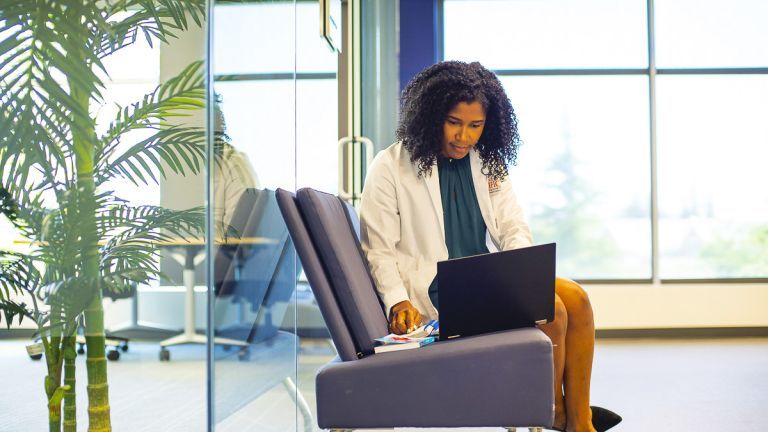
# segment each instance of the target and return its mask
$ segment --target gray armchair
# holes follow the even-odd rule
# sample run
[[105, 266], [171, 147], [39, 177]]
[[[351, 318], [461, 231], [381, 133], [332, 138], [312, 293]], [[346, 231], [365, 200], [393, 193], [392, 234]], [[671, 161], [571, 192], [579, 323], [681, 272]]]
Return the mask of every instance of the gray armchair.
[[338, 358], [321, 369], [316, 378], [317, 417], [320, 428], [343, 429], [408, 427], [476, 427], [499, 426], [513, 430], [515, 426], [538, 427], [551, 426], [553, 419], [553, 366], [551, 341], [538, 329], [528, 328], [438, 342], [419, 349], [373, 354], [374, 338], [388, 334], [387, 320], [360, 247], [357, 216], [353, 209], [335, 196], [306, 188], [298, 190], [297, 195], [277, 189], [277, 201], [339, 354]]

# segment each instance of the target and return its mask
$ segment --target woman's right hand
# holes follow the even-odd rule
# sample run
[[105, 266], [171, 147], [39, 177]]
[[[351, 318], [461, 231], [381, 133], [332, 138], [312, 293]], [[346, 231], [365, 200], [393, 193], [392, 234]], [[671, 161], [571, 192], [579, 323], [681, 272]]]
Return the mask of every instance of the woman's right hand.
[[409, 300], [405, 300], [394, 305], [390, 310], [389, 326], [390, 332], [398, 335], [411, 332], [420, 326], [422, 322], [422, 318], [419, 311], [413, 306]]

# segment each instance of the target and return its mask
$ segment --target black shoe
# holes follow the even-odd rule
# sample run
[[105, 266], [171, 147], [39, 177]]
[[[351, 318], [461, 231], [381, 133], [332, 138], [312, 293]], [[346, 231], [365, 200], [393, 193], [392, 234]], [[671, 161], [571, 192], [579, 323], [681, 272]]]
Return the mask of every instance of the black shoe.
[[592, 416], [592, 424], [597, 432], [603, 432], [612, 428], [622, 421], [622, 417], [615, 413], [607, 409], [596, 406], [591, 406]]
[[[622, 421], [621, 416], [607, 409], [601, 407], [593, 406], [591, 407], [592, 415], [592, 424], [597, 432], [603, 432], [615, 426]], [[551, 429], [560, 432], [564, 432], [566, 430], [554, 427]]]

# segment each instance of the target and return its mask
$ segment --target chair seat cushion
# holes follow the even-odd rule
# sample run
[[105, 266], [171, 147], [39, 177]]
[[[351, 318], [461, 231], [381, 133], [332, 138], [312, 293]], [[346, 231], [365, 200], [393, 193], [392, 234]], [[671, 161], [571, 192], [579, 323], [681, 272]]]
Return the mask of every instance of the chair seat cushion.
[[318, 423], [321, 428], [344, 428], [534, 426], [550, 426], [553, 420], [553, 367], [551, 342], [539, 329], [525, 328], [434, 343], [421, 348], [377, 354], [352, 362], [332, 362], [318, 373], [317, 382]]

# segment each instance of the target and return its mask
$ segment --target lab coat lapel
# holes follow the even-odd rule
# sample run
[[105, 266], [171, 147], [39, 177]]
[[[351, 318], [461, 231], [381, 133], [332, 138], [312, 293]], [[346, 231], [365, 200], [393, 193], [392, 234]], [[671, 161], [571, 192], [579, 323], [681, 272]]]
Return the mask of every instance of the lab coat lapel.
[[434, 213], [439, 223], [440, 231], [443, 241], [445, 241], [444, 221], [439, 179], [438, 165], [434, 164], [431, 174], [423, 176], [425, 182], [433, 205]]
[[470, 163], [474, 186], [481, 213], [485, 222], [486, 226], [491, 232], [495, 232], [496, 228], [496, 223], [495, 218], [492, 217], [493, 213], [490, 198], [488, 179], [482, 172], [482, 161], [477, 151], [473, 149], [470, 153]]

